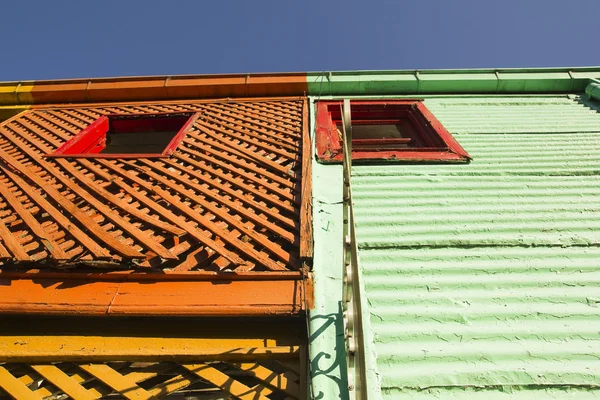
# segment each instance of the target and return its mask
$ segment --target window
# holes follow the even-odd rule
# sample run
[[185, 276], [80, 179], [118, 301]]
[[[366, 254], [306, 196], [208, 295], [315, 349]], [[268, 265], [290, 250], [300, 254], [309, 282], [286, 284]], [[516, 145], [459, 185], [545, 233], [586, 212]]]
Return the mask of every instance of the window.
[[[396, 101], [351, 101], [352, 145], [352, 160], [395, 160], [415, 162], [468, 162], [471, 158], [468, 154], [425, 106], [421, 100], [398, 100]], [[342, 101], [319, 101], [317, 105], [316, 135], [317, 157], [321, 162], [341, 162], [343, 157], [342, 150]]]
[[169, 157], [175, 150], [193, 124], [195, 117], [195, 113], [164, 113], [160, 114], [125, 114], [102, 116], [47, 157], [126, 158], [155, 157]]

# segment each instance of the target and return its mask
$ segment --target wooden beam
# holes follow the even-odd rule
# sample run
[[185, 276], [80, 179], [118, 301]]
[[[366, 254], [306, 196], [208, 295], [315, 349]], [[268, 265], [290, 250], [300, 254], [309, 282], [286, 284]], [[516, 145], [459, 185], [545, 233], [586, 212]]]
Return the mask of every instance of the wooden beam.
[[203, 340], [143, 337], [119, 341], [117, 337], [111, 339], [104, 337], [78, 337], [74, 340], [65, 335], [45, 338], [28, 338], [24, 337], [12, 344], [8, 342], [12, 337], [4, 337], [0, 343], [0, 362], [21, 363], [77, 362], [140, 361], [156, 362], [163, 361], [252, 361], [268, 359], [298, 358], [299, 346], [245, 347], [225, 347], [207, 348]]
[[300, 257], [303, 259], [312, 259], [313, 255], [312, 204], [312, 146], [311, 142], [308, 118], [308, 105], [305, 99], [303, 105], [302, 124], [302, 171], [300, 221]]
[[10, 279], [3, 277], [0, 295], [0, 314], [84, 315], [89, 316], [144, 316], [148, 315], [161, 316], [225, 316], [296, 315], [303, 311], [304, 282], [297, 280], [261, 280], [179, 281], [174, 280], [162, 281], [91, 281], [83, 279], [54, 279], [50, 278], [28, 279]]

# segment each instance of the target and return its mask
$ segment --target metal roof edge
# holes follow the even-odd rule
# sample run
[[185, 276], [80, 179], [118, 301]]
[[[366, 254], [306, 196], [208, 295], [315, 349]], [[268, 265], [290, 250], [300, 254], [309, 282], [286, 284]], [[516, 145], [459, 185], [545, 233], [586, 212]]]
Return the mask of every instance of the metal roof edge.
[[100, 78], [86, 78], [51, 80], [28, 80], [8, 82], [0, 82], [0, 106], [20, 106], [34, 104], [106, 102], [113, 101], [175, 100], [180, 99], [224, 97], [251, 97], [293, 95], [333, 95], [449, 93], [552, 93], [583, 92], [589, 79], [600, 78], [600, 65], [587, 67], [537, 68], [457, 69], [365, 71], [331, 71], [313, 72], [189, 75], [135, 76]]
[[197, 98], [257, 97], [305, 95], [307, 91], [306, 73], [259, 73], [253, 74], [178, 75], [163, 76], [96, 78], [6, 82], [0, 82], [0, 106], [14, 106], [36, 104], [114, 102], [154, 100], [173, 100]]
[[600, 78], [600, 67], [574, 67], [567, 68], [491, 69], [437, 70], [361, 71], [327, 72], [329, 71], [307, 73], [309, 95], [318, 96], [347, 95], [367, 95], [454, 94], [515, 94], [538, 93], [564, 93], [583, 92], [590, 79]]

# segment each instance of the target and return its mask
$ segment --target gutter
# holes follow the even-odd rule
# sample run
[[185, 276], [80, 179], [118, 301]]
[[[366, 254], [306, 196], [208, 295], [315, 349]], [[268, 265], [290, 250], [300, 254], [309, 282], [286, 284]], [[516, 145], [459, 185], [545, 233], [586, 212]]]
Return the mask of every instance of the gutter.
[[306, 94], [306, 75], [299, 73], [285, 74], [190, 75], [142, 77], [99, 78], [85, 79], [6, 82], [0, 83], [0, 105], [12, 106], [38, 104], [81, 103], [156, 100], [170, 100], [200, 98], [249, 97], [300, 95]]
[[583, 92], [590, 79], [600, 78], [600, 67], [583, 67], [585, 68], [496, 69], [464, 70], [359, 71], [355, 72], [331, 72], [311, 73], [307, 75], [309, 94], [315, 96], [382, 95], [449, 94], [531, 94], [570, 93]]
[[382, 95], [427, 94], [509, 94], [540, 93], [566, 93], [583, 92], [591, 79], [600, 79], [600, 67], [574, 67], [569, 68], [489, 69], [435, 70], [357, 71], [331, 71], [300, 73], [277, 73], [210, 75], [191, 75], [107, 78], [6, 82], [0, 83], [0, 106], [12, 107], [39, 104], [121, 102], [155, 100], [177, 100], [210, 98], [284, 96]]

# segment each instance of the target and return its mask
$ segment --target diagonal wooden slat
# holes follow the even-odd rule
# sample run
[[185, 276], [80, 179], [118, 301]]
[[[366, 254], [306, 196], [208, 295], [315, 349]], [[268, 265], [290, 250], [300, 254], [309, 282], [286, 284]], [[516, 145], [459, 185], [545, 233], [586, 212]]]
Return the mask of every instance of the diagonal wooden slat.
[[[24, 174], [43, 190], [48, 195], [59, 204], [100, 240], [110, 247], [121, 256], [129, 258], [143, 258], [143, 255], [131, 247], [119, 241], [110, 235], [89, 216], [83, 212], [70, 200], [63, 195], [55, 188], [42, 178], [30, 167], [21, 163], [4, 151], [0, 149], [0, 158], [6, 163]], [[2, 166], [3, 170], [8, 173], [6, 167]]]
[[[255, 110], [260, 115], [264, 117], [269, 121], [276, 121], [281, 124], [281, 123], [293, 128], [298, 128], [299, 124], [298, 120], [299, 114], [297, 111], [292, 112], [288, 110], [284, 112], [281, 107], [283, 103], [281, 102], [276, 104], [265, 102], [246, 102], [244, 103], [238, 103], [233, 105], [234, 110], [239, 111], [248, 109]], [[289, 137], [296, 137], [300, 136], [299, 131], [289, 130]]]
[[[291, 232], [278, 225], [270, 223], [258, 213], [264, 214], [278, 221], [279, 223], [295, 230], [297, 229], [297, 224], [291, 219], [284, 216], [278, 211], [256, 201], [242, 191], [237, 191], [229, 186], [219, 183], [218, 180], [208, 178], [205, 174], [199, 175], [198, 170], [194, 170], [187, 166], [182, 165], [173, 160], [165, 160], [164, 163], [190, 176], [194, 176], [208, 186], [211, 186], [227, 195], [219, 195], [220, 201], [257, 223], [266, 227], [292, 243], [295, 240], [293, 231]], [[230, 195], [233, 200], [228, 200]], [[254, 219], [259, 217], [259, 221]]]
[[9, 394], [16, 399], [23, 400], [40, 400], [43, 398], [37, 394], [33, 392], [24, 384], [11, 374], [7, 369], [0, 365], [0, 386]]
[[[199, 215], [178, 199], [162, 189], [145, 181], [126, 171], [111, 162], [104, 160], [99, 160], [99, 162], [108, 167], [122, 176], [133, 181], [151, 193], [156, 193], [164, 199], [168, 201], [173, 207], [190, 216], [192, 220], [200, 219], [204, 222], [212, 223]], [[197, 240], [206, 246], [214, 250], [233, 263], [237, 265], [243, 265], [247, 263], [235, 253], [226, 249], [214, 240], [201, 233], [196, 233], [197, 229], [190, 226], [190, 224], [184, 221], [182, 222], [181, 218], [175, 217], [172, 222], [177, 223], [189, 233], [193, 235]], [[165, 209], [165, 215], [172, 214]]]
[[[266, 206], [262, 206], [258, 209], [273, 217], [277, 213], [295, 213], [294, 206], [287, 201], [283, 201], [277, 196], [262, 191], [257, 187], [252, 184], [245, 183], [243, 179], [238, 178], [235, 174], [230, 171], [223, 172], [211, 166], [211, 160], [208, 158], [204, 160], [202, 154], [186, 148], [182, 153], [175, 154], [175, 157], [189, 165], [186, 170], [197, 168], [201, 171], [220, 179], [212, 179], [210, 184], [237, 198], [241, 201], [256, 203], [260, 201], [264, 202]], [[281, 218], [283, 223], [289, 226], [294, 226], [294, 222], [286, 217]], [[272, 211], [264, 211], [269, 208]], [[236, 194], [236, 191], [242, 192]]]
[[[236, 167], [231, 164], [226, 163], [192, 148], [193, 147], [199, 147], [200, 150], [206, 150], [196, 143], [191, 143], [186, 139], [184, 143], [190, 143], [189, 147], [184, 147], [180, 150], [194, 156], [198, 159], [205, 161], [209, 164], [213, 164], [229, 172], [233, 175], [237, 175], [244, 178], [258, 186], [262, 186], [272, 191], [284, 200], [295, 202], [291, 192], [261, 179], [259, 174], [254, 175], [241, 168]], [[274, 201], [273, 196], [254, 189], [251, 192], [255, 195], [259, 196], [270, 202]]]
[[95, 256], [99, 259], [108, 259], [112, 258], [110, 253], [98, 244], [79, 228], [75, 225], [57, 209], [52, 205], [41, 195], [20, 177], [8, 169], [0, 165], [0, 169], [25, 193], [39, 206], [47, 212], [59, 224], [67, 231]]
[[298, 134], [300, 125], [297, 120], [292, 118], [288, 115], [282, 113], [277, 110], [260, 103], [239, 103], [230, 105], [231, 110], [243, 113], [250, 113], [246, 115], [251, 115], [255, 118], [270, 124], [276, 124], [281, 128], [286, 130], [287, 136], [296, 139], [301, 135]]
[[51, 382], [65, 393], [75, 400], [90, 400], [98, 398], [91, 393], [77, 382], [77, 381], [66, 374], [54, 365], [32, 365], [31, 367], [37, 372]]
[[[125, 192], [147, 207], [151, 210], [164, 218], [165, 209], [147, 196], [140, 193], [122, 180], [117, 178], [94, 164], [88, 160], [82, 159], [77, 161], [83, 166], [104, 179], [110, 181], [121, 188]], [[181, 236], [186, 233], [186, 230], [176, 226], [177, 224], [164, 223], [157, 219], [149, 217], [157, 227], [161, 229], [179, 236]], [[173, 214], [166, 213], [170, 216]], [[134, 216], [138, 217], [135, 213]]]
[[136, 381], [128, 378], [122, 375], [106, 364], [81, 364], [79, 367], [96, 378], [112, 388], [120, 394], [131, 400], [137, 400], [148, 399], [152, 397], [150, 393], [138, 386]]
[[230, 363], [233, 365], [242, 370], [247, 372], [271, 386], [285, 392], [289, 395], [296, 399], [300, 398], [300, 386], [294, 382], [284, 373], [277, 373], [257, 363]]
[[0, 260], [8, 260], [12, 259], [12, 256], [6, 248], [0, 243]]
[[[184, 231], [151, 217], [126, 203], [99, 186], [88, 178], [66, 159], [58, 159], [54, 161], [63, 167], [66, 171], [70, 173], [81, 182], [90, 190], [95, 192], [109, 201], [117, 207], [137, 218], [158, 228], [179, 235], [183, 235]], [[30, 144], [36, 147], [44, 154], [50, 153], [53, 149], [47, 146], [40, 141], [33, 138], [29, 132], [22, 130], [17, 130], [21, 137], [26, 138]], [[114, 178], [104, 173], [100, 175], [108, 182], [111, 182]], [[57, 147], [63, 143], [49, 138], [45, 138]], [[17, 121], [30, 129], [34, 129], [26, 121], [21, 120]], [[88, 160], [80, 159], [80, 163], [89, 162]]]
[[[144, 232], [123, 218], [84, 189], [74, 183], [72, 179], [68, 178], [64, 175], [48, 162], [44, 161], [38, 154], [32, 151], [19, 141], [14, 138], [9, 132], [5, 131], [3, 137], [7, 138], [21, 149], [24, 153], [28, 155], [43, 168], [50, 173], [50, 175], [90, 204], [102, 213], [106, 217], [114, 223], [122, 228], [134, 238], [165, 259], [177, 259], [174, 255]], [[75, 177], [86, 184], [86, 186], [96, 188], [98, 186], [73, 168], [68, 167], [68, 171]], [[66, 160], [59, 160], [59, 163], [65, 164]], [[134, 249], [131, 257], [135, 257]], [[128, 246], [128, 250], [131, 250]]]
[[31, 259], [25, 250], [18, 241], [13, 234], [4, 223], [0, 220], [0, 238], [4, 243], [6, 247], [12, 254], [15, 259], [19, 261], [30, 261]]
[[197, 364], [182, 364], [182, 366], [186, 368], [191, 372], [195, 374], [236, 397], [242, 400], [269, 400], [268, 398], [260, 394], [251, 388], [239, 382], [215, 368], [203, 363], [199, 363]]
[[[263, 270], [277, 265], [277, 270], [299, 269], [300, 265], [301, 229], [301, 213], [306, 213], [301, 194], [303, 153], [302, 146], [304, 102], [302, 98], [233, 100], [229, 99], [214, 100], [138, 103], [118, 105], [94, 104], [32, 109], [10, 120], [1, 127], [0, 150], [22, 164], [4, 158], [5, 187], [23, 204], [20, 210], [12, 198], [0, 205], [0, 218], [29, 257], [44, 261], [50, 260], [69, 261], [68, 267], [83, 265], [119, 268], [130, 258], [138, 258], [132, 268], [180, 268], [191, 271], [232, 269], [236, 271]], [[171, 159], [148, 162], [136, 160], [129, 164], [110, 160], [45, 158], [45, 154], [55, 150], [102, 115], [111, 114], [174, 112], [197, 112], [200, 120], [187, 135]], [[0, 261], [6, 265], [16, 262], [13, 253], [0, 239]], [[139, 253], [139, 257], [128, 257], [103, 241], [104, 237]], [[75, 208], [79, 209], [95, 223], [83, 223]], [[155, 176], [142, 173], [140, 167], [148, 167]], [[19, 217], [26, 226], [14, 228]], [[214, 225], [199, 222], [199, 216]], [[111, 260], [111, 266], [105, 265], [104, 260]]]
[[275, 140], [264, 138], [262, 134], [255, 132], [251, 127], [241, 127], [225, 119], [222, 119], [219, 115], [208, 112], [203, 112], [201, 122], [205, 126], [215, 132], [220, 133], [222, 138], [227, 138], [239, 142], [243, 148], [254, 147], [260, 151], [269, 154], [273, 154], [287, 160], [291, 160], [295, 159], [294, 152], [296, 149], [292, 144], [283, 144], [279, 143]]
[[125, 376], [129, 379], [139, 382], [152, 378], [167, 371], [171, 370], [175, 367], [169, 363], [163, 363], [157, 362], [150, 365], [146, 367], [141, 370], [137, 370], [129, 373]]
[[155, 386], [147, 392], [153, 396], [157, 398], [161, 398], [175, 392], [201, 380], [195, 376], [190, 374], [190, 376], [178, 375], [160, 384]]
[[213, 113], [206, 113], [222, 120], [231, 123], [234, 121], [240, 121], [235, 124], [244, 127], [255, 132], [259, 132], [260, 136], [256, 135], [263, 141], [267, 141], [267, 138], [269, 138], [268, 142], [277, 144], [279, 145], [286, 144], [293, 148], [294, 144], [294, 139], [288, 137], [289, 131], [260, 121], [249, 118], [241, 113], [234, 113], [228, 110], [219, 104], [202, 104], [202, 110], [211, 110]]
[[[210, 212], [263, 246], [274, 254], [282, 261], [290, 265], [295, 268], [299, 268], [299, 260], [291, 258], [293, 257], [289, 252], [282, 249], [281, 246], [271, 241], [264, 235], [258, 232], [255, 227], [248, 227], [241, 221], [230, 214], [227, 209], [223, 208], [217, 207], [212, 203], [201, 198], [189, 190], [185, 189], [178, 190]], [[148, 168], [143, 170], [157, 181], [162, 183], [168, 185], [169, 181], [162, 176], [167, 176], [177, 180], [179, 184], [187, 186], [228, 206], [232, 209], [238, 208], [236, 205], [224, 198], [222, 199], [210, 191], [199, 185], [195, 184], [189, 179], [185, 179], [180, 175], [174, 173], [154, 162], [155, 163], [145, 160], [141, 162], [161, 173], [158, 174]], [[240, 214], [250, 219], [255, 223], [271, 226], [273, 224], [263, 222], [260, 218], [254, 218], [253, 213], [240, 212]], [[249, 251], [253, 252], [252, 258], [256, 257], [265, 258], [252, 248], [248, 247], [244, 252]], [[287, 239], [294, 242], [294, 237], [292, 236]], [[245, 242], [238, 242], [243, 246]]]
[[[252, 151], [249, 152], [247, 148], [230, 139], [227, 132], [206, 122], [200, 121], [196, 121], [195, 127], [200, 131], [200, 134], [194, 131], [189, 132], [191, 136], [203, 144], [208, 146], [203, 149], [234, 163], [255, 172], [259, 173], [284, 186], [293, 187], [293, 183], [288, 180], [288, 175], [291, 176], [288, 168], [279, 164], [272, 160]], [[240, 158], [238, 159], [230, 156], [226, 156], [222, 153], [228, 153]], [[257, 164], [261, 169], [255, 167], [251, 164]], [[224, 133], [220, 136], [214, 132]], [[244, 164], [239, 160], [246, 160]]]
[[0, 194], [11, 206], [24, 222], [40, 240], [56, 260], [66, 260], [70, 258], [46, 231], [16, 197], [11, 192], [4, 184], [0, 183]]
[[[258, 252], [250, 245], [232, 236], [232, 234], [198, 213], [188, 206], [181, 205], [178, 208], [187, 214], [189, 218], [193, 219], [222, 239], [224, 241], [233, 246], [240, 252], [271, 270], [286, 270], [287, 268], [278, 264], [263, 254]], [[210, 206], [188, 190], [181, 187], [163, 178], [148, 168], [141, 168], [147, 175], [166, 186], [182, 195], [193, 200], [202, 206], [205, 206], [213, 211], [217, 211], [211, 206]], [[166, 191], [157, 187], [154, 191], [165, 199], [174, 198]], [[247, 234], [246, 228], [242, 231]], [[292, 262], [289, 259], [285, 261]], [[133, 163], [128, 164], [135, 166]]]

